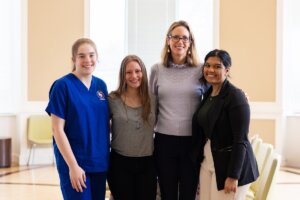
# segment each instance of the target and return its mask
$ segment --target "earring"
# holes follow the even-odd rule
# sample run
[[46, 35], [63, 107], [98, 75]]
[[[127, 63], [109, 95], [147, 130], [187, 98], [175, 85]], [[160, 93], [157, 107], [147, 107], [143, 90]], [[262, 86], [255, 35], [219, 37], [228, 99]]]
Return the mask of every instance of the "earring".
[[188, 54], [191, 55], [191, 51], [189, 49]]
[[167, 52], [168, 53], [170, 53], [170, 49], [168, 47]]

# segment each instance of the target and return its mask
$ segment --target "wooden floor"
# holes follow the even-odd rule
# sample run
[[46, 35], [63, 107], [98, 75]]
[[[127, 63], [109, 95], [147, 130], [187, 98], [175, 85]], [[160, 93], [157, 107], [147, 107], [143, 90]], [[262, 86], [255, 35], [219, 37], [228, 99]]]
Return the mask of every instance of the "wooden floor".
[[[31, 167], [23, 166], [14, 166], [10, 168], [0, 168], [0, 200], [62, 200], [61, 191], [60, 191], [58, 175], [56, 169], [53, 164], [46, 166], [29, 166]], [[288, 168], [282, 168], [277, 179], [277, 183], [274, 187], [273, 194], [271, 200], [287, 200], [300, 199], [300, 173], [296, 174], [298, 172]]]
[[[57, 171], [54, 165], [44, 165], [40, 166], [13, 166], [9, 168], [0, 168], [0, 200], [55, 200], [63, 200], [60, 189], [59, 184], [59, 179]], [[107, 192], [107, 196], [109, 196], [109, 192]]]

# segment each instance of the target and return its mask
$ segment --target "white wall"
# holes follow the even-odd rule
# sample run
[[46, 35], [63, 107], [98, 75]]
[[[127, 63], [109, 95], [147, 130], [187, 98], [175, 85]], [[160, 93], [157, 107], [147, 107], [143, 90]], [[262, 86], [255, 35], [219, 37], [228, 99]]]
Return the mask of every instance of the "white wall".
[[3, 115], [0, 115], [0, 138], [11, 138], [12, 140], [12, 161], [16, 162], [17, 160], [16, 156], [18, 151], [18, 143], [16, 142], [17, 140], [17, 132], [16, 128], [17, 128], [16, 124], [17, 124], [16, 120], [16, 116], [12, 114], [11, 115], [7, 114]]
[[286, 126], [285, 138], [284, 145], [285, 143], [283, 155], [285, 158], [285, 162], [287, 166], [295, 167], [300, 168], [300, 147], [299, 149], [300, 141], [300, 130], [299, 126], [300, 122], [300, 116], [289, 116], [287, 117]]

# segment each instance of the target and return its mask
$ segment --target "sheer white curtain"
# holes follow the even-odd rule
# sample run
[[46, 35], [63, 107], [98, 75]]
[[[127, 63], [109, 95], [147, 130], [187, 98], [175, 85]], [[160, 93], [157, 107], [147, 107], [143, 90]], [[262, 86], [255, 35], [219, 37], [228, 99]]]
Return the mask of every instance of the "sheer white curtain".
[[166, 31], [173, 21], [178, 20], [186, 20], [191, 26], [196, 38], [196, 44], [199, 55], [202, 61], [205, 54], [218, 44], [215, 39], [218, 34], [215, 28], [215, 17], [214, 12], [216, 0], [158, 0], [123, 0], [125, 1], [113, 0], [108, 1], [102, 0], [90, 0], [90, 36], [97, 44], [100, 56], [99, 60], [100, 62], [95, 74], [104, 79], [110, 91], [116, 89], [118, 78], [118, 72], [122, 58], [127, 54], [136, 54], [142, 58], [146, 66], [149, 74], [151, 66], [155, 63], [160, 61], [160, 54], [164, 44]]
[[300, 90], [299, 86], [300, 82], [299, 80], [300, 74], [300, 66], [299, 62], [300, 50], [300, 11], [299, 13], [300, 7], [300, 1], [296, 0], [291, 0], [287, 1], [283, 1], [284, 10], [283, 11], [283, 60], [282, 64], [283, 68], [283, 88], [284, 94], [283, 98], [285, 103], [285, 107], [288, 114], [300, 114]]
[[21, 4], [20, 0], [15, 0], [11, 1], [0, 1], [0, 28], [1, 26], [0, 36], [1, 40], [0, 57], [0, 114], [13, 113], [17, 112], [18, 106], [18, 96], [21, 91], [18, 91], [20, 82], [21, 48]]
[[177, 19], [181, 19], [187, 21], [190, 25], [195, 36], [197, 50], [201, 61], [203, 61], [206, 54], [214, 48], [217, 48], [219, 44], [217, 40], [218, 34], [218, 29], [215, 27], [218, 27], [218, 23], [216, 14], [215, 9], [217, 9], [217, 2], [214, 0], [201, 0], [203, 1], [195, 0], [178, 0]]
[[96, 44], [99, 52], [99, 63], [95, 71], [95, 75], [103, 79], [107, 84], [109, 91], [116, 89], [118, 80], [118, 73], [120, 66], [121, 61], [126, 53], [126, 25], [125, 27], [126, 19], [126, 1], [114, 0], [90, 0], [90, 37]]

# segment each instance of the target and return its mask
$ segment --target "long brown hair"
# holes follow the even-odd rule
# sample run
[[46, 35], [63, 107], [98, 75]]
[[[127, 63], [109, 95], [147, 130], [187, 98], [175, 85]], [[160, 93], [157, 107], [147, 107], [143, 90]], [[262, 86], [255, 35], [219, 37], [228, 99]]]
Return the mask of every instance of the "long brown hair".
[[182, 21], [177, 21], [172, 23], [167, 32], [165, 42], [164, 47], [162, 51], [161, 56], [162, 62], [164, 66], [168, 67], [168, 63], [171, 59], [172, 61], [172, 55], [171, 55], [168, 43], [169, 37], [174, 29], [180, 26], [184, 27], [188, 30], [190, 37], [190, 47], [188, 51], [191, 53], [187, 53], [187, 64], [194, 67], [199, 65], [199, 59], [198, 54], [196, 48], [195, 39], [193, 34], [188, 23], [185, 21], [180, 20]]
[[110, 93], [112, 97], [116, 96], [120, 98], [121, 98], [121, 95], [125, 93], [127, 89], [127, 86], [125, 78], [126, 74], [126, 66], [129, 62], [134, 61], [138, 63], [141, 68], [142, 74], [142, 78], [141, 85], [139, 88], [139, 97], [140, 97], [143, 109], [142, 114], [142, 120], [148, 122], [148, 118], [151, 111], [150, 94], [149, 96], [148, 82], [147, 73], [145, 65], [141, 59], [138, 56], [134, 55], [128, 55], [122, 60], [120, 69], [119, 74], [119, 84], [117, 90], [116, 90]]

